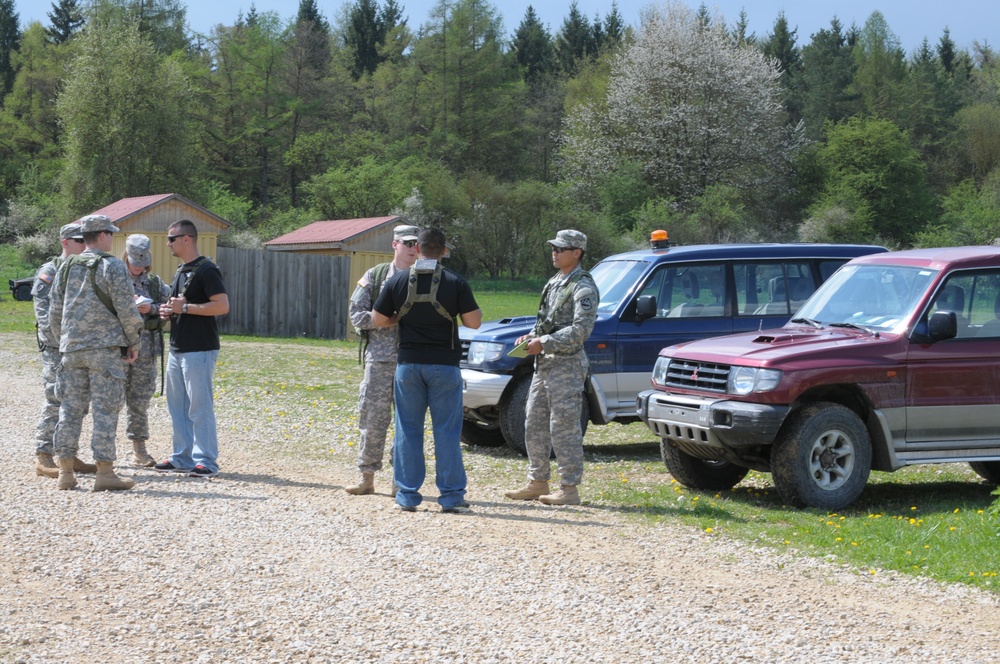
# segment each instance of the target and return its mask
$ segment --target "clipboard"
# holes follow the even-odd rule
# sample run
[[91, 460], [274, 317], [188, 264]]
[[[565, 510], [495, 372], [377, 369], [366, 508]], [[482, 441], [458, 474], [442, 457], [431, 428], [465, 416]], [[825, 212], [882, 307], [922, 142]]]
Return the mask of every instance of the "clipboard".
[[511, 357], [521, 358], [528, 357], [527, 346], [533, 338], [529, 338], [519, 344], [518, 344], [506, 354]]

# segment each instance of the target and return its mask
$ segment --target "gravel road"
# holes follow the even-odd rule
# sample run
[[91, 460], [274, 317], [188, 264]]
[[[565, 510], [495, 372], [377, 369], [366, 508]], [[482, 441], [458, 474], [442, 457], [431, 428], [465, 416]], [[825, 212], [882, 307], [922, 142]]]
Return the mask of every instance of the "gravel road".
[[[432, 502], [414, 514], [394, 511], [382, 476], [375, 496], [349, 497], [341, 489], [355, 477], [351, 466], [258, 454], [220, 420], [223, 475], [211, 480], [168, 477], [120, 463], [120, 471], [138, 481], [133, 491], [92, 493], [92, 478], [67, 493], [33, 472], [33, 430], [42, 397], [38, 356], [0, 349], [0, 528], [0, 662], [802, 662], [996, 662], [1000, 606], [997, 597], [961, 586], [946, 586], [883, 572], [870, 575], [830, 560], [774, 554], [682, 526], [645, 526], [611, 509], [585, 506], [557, 508], [504, 502], [501, 487], [470, 484], [471, 514], [442, 514]], [[157, 431], [150, 447], [160, 454], [170, 449], [167, 431]], [[165, 419], [163, 400], [154, 400], [154, 423]]]

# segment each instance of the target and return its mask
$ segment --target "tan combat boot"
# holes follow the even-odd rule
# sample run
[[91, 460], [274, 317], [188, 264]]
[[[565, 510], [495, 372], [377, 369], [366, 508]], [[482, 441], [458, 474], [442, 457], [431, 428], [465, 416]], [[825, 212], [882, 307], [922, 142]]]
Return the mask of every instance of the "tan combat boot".
[[73, 457], [73, 470], [79, 473], [92, 474], [97, 472], [97, 468], [95, 464], [87, 464], [77, 457]]
[[112, 462], [97, 461], [97, 472], [93, 491], [120, 490], [125, 490], [133, 488], [136, 483], [131, 479], [118, 477], [114, 472]]
[[508, 491], [503, 494], [508, 498], [514, 500], [537, 500], [542, 496], [549, 493], [549, 485], [548, 481], [538, 480], [530, 480], [525, 487], [518, 490]]
[[360, 481], [356, 484], [344, 488], [346, 492], [353, 495], [368, 495], [374, 493], [374, 472], [362, 472]]
[[153, 457], [147, 452], [146, 445], [146, 441], [143, 439], [136, 439], [132, 441], [133, 447], [133, 461], [138, 465], [144, 467], [152, 467], [156, 463]]
[[52, 478], [58, 478], [59, 472], [59, 468], [55, 463], [51, 454], [39, 453], [35, 456], [37, 457], [36, 466], [36, 475]]
[[540, 496], [539, 501], [547, 505], [578, 505], [581, 503], [577, 487], [573, 485], [561, 485], [559, 490], [553, 494]]
[[58, 475], [58, 490], [65, 490], [71, 489], [78, 485], [74, 473], [74, 457], [58, 457], [59, 474]]

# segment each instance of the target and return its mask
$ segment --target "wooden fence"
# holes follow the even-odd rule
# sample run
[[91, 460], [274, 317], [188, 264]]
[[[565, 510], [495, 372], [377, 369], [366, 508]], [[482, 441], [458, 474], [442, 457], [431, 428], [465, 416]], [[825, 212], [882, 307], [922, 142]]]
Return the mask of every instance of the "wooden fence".
[[351, 257], [278, 252], [218, 247], [216, 261], [222, 271], [230, 303], [230, 313], [218, 319], [221, 333], [261, 336], [345, 339], [348, 328], [348, 306]]

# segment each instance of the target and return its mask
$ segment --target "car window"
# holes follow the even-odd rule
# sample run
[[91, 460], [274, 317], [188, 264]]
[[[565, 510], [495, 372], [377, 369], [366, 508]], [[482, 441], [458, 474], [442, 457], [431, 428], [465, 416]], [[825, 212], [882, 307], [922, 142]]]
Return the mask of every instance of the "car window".
[[960, 272], [950, 276], [940, 288], [929, 310], [928, 315], [941, 311], [951, 311], [956, 314], [958, 325], [956, 338], [960, 339], [974, 337], [1000, 337], [1000, 272], [996, 271]]
[[797, 312], [797, 316], [817, 321], [822, 324], [851, 325], [884, 330], [894, 329], [902, 322], [909, 318], [928, 285], [937, 273], [934, 269], [889, 265], [848, 265], [836, 273], [819, 288], [814, 296]]
[[734, 272], [738, 310], [740, 316], [765, 316], [790, 315], [796, 311], [814, 291], [816, 287], [808, 262], [755, 262], [734, 264]]
[[600, 297], [599, 312], [610, 312], [614, 311], [636, 283], [643, 271], [647, 269], [648, 263], [641, 261], [602, 261], [589, 271], [599, 290]]

